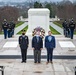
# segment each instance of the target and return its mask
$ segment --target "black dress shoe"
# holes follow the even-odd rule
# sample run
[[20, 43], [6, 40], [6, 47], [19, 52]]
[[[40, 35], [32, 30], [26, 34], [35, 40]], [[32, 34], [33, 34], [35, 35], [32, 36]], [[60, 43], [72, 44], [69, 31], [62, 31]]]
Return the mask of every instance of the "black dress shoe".
[[38, 62], [33, 62], [36, 63]]
[[26, 61], [23, 62], [26, 63]]
[[42, 62], [37, 62], [40, 63]]
[[23, 61], [20, 62], [23, 63]]

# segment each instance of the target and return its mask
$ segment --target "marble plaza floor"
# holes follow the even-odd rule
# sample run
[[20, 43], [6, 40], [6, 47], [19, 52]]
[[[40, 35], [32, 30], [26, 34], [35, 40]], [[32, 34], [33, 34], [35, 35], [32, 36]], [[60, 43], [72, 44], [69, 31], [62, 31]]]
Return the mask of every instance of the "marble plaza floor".
[[50, 64], [46, 65], [46, 60], [42, 60], [41, 64], [35, 64], [34, 65], [33, 60], [27, 60], [27, 63], [23, 63], [19, 62], [21, 61], [21, 59], [17, 59], [13, 60], [14, 59], [10, 60], [12, 59], [7, 59], [3, 60], [0, 60], [0, 65], [3, 65], [5, 67], [4, 71], [4, 75], [75, 75], [74, 72], [74, 66], [76, 65], [75, 61], [76, 63], [76, 60], [71, 61], [73, 60], [53, 60], [53, 64], [49, 63]]
[[[34, 64], [34, 60], [32, 59], [27, 59], [27, 63], [21, 63], [21, 59], [0, 59], [0, 66], [4, 66], [5, 67], [4, 72], [5, 75], [75, 75], [74, 73], [74, 69], [76, 65], [76, 59], [65, 59], [67, 60], [63, 59], [53, 59], [53, 64], [49, 63], [50, 64], [46, 65], [46, 59], [42, 59], [42, 60], [41, 64]], [[54, 36], [56, 37], [56, 45], [57, 45], [54, 51], [54, 55], [69, 55], [71, 56], [76, 55], [76, 37], [75, 35], [73, 40], [72, 40], [68, 38], [66, 38], [62, 35], [58, 35]], [[4, 40], [6, 39], [3, 39], [3, 35], [0, 35], [0, 55], [14, 55], [12, 56], [17, 55], [21, 55], [20, 50], [18, 43], [18, 35], [13, 38], [8, 39]], [[30, 42], [28, 50], [28, 55], [33, 55], [33, 51], [31, 47], [31, 37], [29, 38]], [[45, 47], [42, 51], [42, 55], [46, 55], [46, 52]]]

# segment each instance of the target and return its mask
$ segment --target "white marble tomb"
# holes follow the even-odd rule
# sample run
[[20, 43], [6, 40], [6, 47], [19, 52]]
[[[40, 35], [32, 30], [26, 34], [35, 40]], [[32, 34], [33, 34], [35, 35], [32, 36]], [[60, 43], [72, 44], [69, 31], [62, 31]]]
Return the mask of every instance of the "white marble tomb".
[[49, 29], [49, 17], [50, 13], [49, 9], [45, 8], [32, 8], [28, 10], [28, 30], [26, 34], [30, 34], [31, 35], [34, 28], [38, 27], [42, 27], [46, 32], [47, 33]]

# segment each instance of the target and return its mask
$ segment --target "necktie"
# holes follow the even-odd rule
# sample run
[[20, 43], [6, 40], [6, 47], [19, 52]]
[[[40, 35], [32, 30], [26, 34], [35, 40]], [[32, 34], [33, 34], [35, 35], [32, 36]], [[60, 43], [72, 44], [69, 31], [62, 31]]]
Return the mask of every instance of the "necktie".
[[39, 37], [37, 37], [37, 42], [39, 42]]

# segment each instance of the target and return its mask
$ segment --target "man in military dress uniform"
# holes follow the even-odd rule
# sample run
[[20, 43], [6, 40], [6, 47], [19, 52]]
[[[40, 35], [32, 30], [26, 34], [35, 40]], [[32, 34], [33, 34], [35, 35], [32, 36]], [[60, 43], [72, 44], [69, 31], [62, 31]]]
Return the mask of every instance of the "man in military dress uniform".
[[7, 38], [8, 31], [7, 33], [8, 24], [5, 18], [4, 21], [2, 24], [2, 28], [4, 32], [4, 39], [8, 39]]
[[70, 36], [72, 40], [73, 38], [73, 37], [75, 26], [74, 20], [72, 20], [69, 25], [70, 29]]
[[21, 51], [22, 59], [22, 63], [25, 62], [26, 64], [27, 54], [27, 50], [29, 43], [28, 35], [27, 37], [25, 34], [25, 30], [23, 31], [21, 36], [19, 36], [19, 44]]
[[66, 28], [67, 24], [67, 21], [65, 20], [62, 25], [63, 27], [63, 29], [65, 37], [67, 37], [67, 26]]
[[8, 37], [9, 39], [12, 35], [12, 26], [9, 22], [8, 27]]
[[15, 25], [14, 21], [10, 22], [11, 26], [12, 24], [12, 28], [11, 37], [15, 36], [14, 35]]
[[66, 37], [70, 37], [70, 30], [68, 22], [66, 25]]

